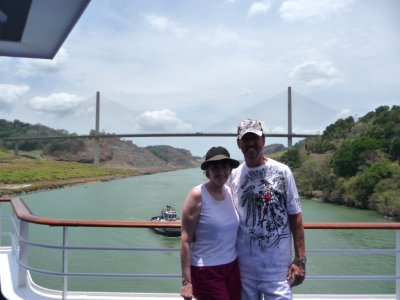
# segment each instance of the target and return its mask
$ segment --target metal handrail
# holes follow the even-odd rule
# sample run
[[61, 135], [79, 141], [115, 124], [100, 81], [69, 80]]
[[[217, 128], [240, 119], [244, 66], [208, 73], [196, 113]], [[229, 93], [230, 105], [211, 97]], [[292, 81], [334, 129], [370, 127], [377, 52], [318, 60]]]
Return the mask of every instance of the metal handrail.
[[[153, 228], [157, 227], [168, 228], [180, 228], [181, 224], [181, 221], [162, 222], [163, 221], [135, 221], [113, 220], [86, 220], [50, 218], [39, 217], [33, 214], [22, 199], [4, 196], [0, 198], [0, 202], [11, 202], [15, 213], [19, 219], [31, 223], [45, 225], [62, 227], [63, 226], [73, 227], [77, 226], [92, 227], [110, 227], [143, 228]], [[307, 222], [303, 224], [305, 229], [373, 229], [377, 230], [384, 229], [400, 229], [400, 223], [391, 223], [355, 222]]]

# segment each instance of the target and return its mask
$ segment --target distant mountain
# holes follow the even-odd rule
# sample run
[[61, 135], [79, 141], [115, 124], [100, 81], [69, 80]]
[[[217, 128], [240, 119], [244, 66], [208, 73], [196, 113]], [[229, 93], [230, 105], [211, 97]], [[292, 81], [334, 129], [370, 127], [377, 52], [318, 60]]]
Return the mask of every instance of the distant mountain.
[[165, 145], [161, 145], [157, 146], [148, 146], [144, 148], [149, 151], [163, 161], [165, 161], [168, 165], [182, 167], [182, 166], [186, 167], [190, 167], [196, 165], [197, 165], [190, 151], [185, 149], [175, 148], [171, 146]]
[[[169, 146], [163, 146], [139, 147], [130, 141], [123, 141], [117, 138], [104, 138], [99, 141], [100, 147], [100, 163], [106, 166], [116, 168], [182, 168], [193, 167], [198, 164], [189, 151], [183, 149], [179, 149]], [[84, 140], [77, 150], [71, 151], [71, 149], [62, 149], [54, 151], [45, 150], [45, 154], [55, 160], [72, 161], [87, 163], [92, 163], [94, 159], [95, 148], [95, 144], [94, 140]]]
[[270, 155], [287, 149], [286, 148], [283, 144], [271, 144], [266, 146], [265, 145], [263, 152], [265, 154]]
[[[207, 127], [198, 129], [207, 132], [236, 132], [239, 122], [247, 118], [257, 119], [264, 122], [264, 131], [267, 133], [285, 133], [288, 129], [288, 106], [287, 93], [283, 92], [273, 97], [266, 99], [261, 99], [257, 104], [245, 107], [231, 115], [229, 114], [222, 118], [220, 117], [217, 122], [209, 122]], [[294, 133], [315, 133], [323, 130], [326, 126], [335, 121], [339, 112], [327, 106], [294, 92], [292, 94], [292, 125]], [[211, 111], [206, 114], [213, 114], [212, 109], [208, 109]]]

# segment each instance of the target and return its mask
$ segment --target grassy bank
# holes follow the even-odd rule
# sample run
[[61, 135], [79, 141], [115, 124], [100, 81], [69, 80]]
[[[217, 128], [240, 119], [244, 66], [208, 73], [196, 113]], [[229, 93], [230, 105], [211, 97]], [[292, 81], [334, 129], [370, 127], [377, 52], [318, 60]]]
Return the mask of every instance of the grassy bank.
[[21, 154], [19, 157], [10, 152], [0, 151], [0, 194], [17, 194], [47, 189], [57, 188], [70, 185], [96, 181], [102, 181], [138, 175], [143, 174], [143, 170], [128, 169], [122, 169], [99, 167], [89, 164], [70, 162], [55, 161], [43, 157], [38, 153]]

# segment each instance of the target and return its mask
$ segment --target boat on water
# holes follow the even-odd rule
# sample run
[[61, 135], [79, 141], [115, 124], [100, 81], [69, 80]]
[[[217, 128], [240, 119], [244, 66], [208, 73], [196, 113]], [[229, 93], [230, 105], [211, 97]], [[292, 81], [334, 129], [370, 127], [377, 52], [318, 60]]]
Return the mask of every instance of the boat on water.
[[[167, 206], [161, 210], [160, 215], [156, 216], [154, 216], [150, 219], [151, 221], [172, 222], [178, 221], [179, 219], [177, 215], [176, 209], [170, 204], [169, 205], [165, 205]], [[164, 236], [171, 237], [178, 237], [182, 234], [180, 228], [157, 227], [156, 227], [151, 228], [155, 233], [160, 234]]]

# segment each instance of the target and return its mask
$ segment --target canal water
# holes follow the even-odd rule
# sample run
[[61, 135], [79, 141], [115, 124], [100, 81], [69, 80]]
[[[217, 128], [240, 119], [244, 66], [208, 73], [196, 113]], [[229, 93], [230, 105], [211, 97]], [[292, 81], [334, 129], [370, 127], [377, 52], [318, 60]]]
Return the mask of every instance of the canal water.
[[[141, 220], [147, 220], [158, 213], [167, 204], [172, 204], [180, 213], [186, 196], [192, 187], [204, 181], [205, 177], [200, 169], [196, 168], [123, 179], [100, 183], [95, 183], [36, 193], [22, 196], [34, 214], [44, 217], [72, 219]], [[91, 252], [71, 249], [68, 253], [68, 272], [104, 272], [148, 274], [180, 274], [179, 252], [132, 252], [110, 253], [101, 251]], [[312, 275], [395, 275], [395, 256], [391, 254], [384, 255], [346, 254], [308, 254], [307, 274]], [[170, 238], [157, 235], [149, 229], [98, 228], [70, 228], [68, 234], [69, 245], [76, 246], [147, 247], [179, 248], [179, 238]], [[395, 248], [395, 232], [388, 230], [306, 230], [306, 245], [308, 249], [358, 249], [371, 248], [378, 249]], [[78, 277], [69, 278], [69, 285], [72, 290], [121, 291], [134, 292], [178, 292], [180, 285], [180, 278], [154, 279], [135, 279], [117, 278], [109, 279]], [[304, 222], [389, 222], [374, 212], [318, 202], [310, 199], [302, 199], [302, 205]], [[395, 281], [342, 281], [306, 280], [304, 284], [294, 289], [295, 293], [395, 293]], [[59, 250], [49, 249], [41, 249], [32, 247], [29, 254], [33, 267], [55, 271], [61, 271], [61, 254]], [[35, 241], [58, 245], [62, 244], [61, 229], [45, 226], [31, 225], [30, 236]], [[34, 281], [49, 288], [59, 289], [63, 286], [61, 277], [39, 274], [33, 274]]]

